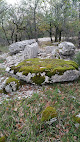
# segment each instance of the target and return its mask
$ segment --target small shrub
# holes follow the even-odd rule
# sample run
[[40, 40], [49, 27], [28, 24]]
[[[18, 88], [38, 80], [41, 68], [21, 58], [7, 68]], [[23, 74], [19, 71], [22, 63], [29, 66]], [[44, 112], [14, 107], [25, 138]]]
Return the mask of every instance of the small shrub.
[[80, 67], [80, 52], [77, 54], [76, 55], [73, 59]]

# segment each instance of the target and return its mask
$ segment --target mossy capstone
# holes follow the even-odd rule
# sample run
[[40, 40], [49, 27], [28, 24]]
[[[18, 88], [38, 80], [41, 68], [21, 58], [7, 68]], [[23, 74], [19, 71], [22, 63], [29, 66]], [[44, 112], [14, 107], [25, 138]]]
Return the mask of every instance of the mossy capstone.
[[[79, 70], [78, 72], [78, 64], [76, 62], [69, 60], [71, 61], [65, 61], [61, 59], [47, 59], [31, 58], [33, 59], [29, 59], [25, 60], [17, 65], [18, 66], [12, 66], [11, 69], [12, 70], [14, 71], [14, 74], [18, 76], [19, 74], [21, 77], [21, 79], [25, 80], [27, 83], [28, 81], [27, 82], [28, 76], [30, 81], [28, 82], [34, 83], [40, 85], [45, 83], [46, 77], [50, 79], [46, 82], [49, 82], [54, 75], [55, 77], [56, 73], [59, 77], [60, 76], [62, 75], [62, 79], [63, 78], [63, 74], [67, 71], [73, 71], [72, 74], [76, 75], [74, 74], [76, 74], [75, 70], [76, 70], [78, 74]], [[67, 75], [65, 76], [68, 76], [69, 72], [67, 72]], [[70, 81], [76, 80], [75, 79], [74, 77], [73, 80]], [[78, 75], [76, 78], [77, 78], [80, 76]], [[63, 79], [63, 80], [61, 81], [67, 81]], [[71, 75], [71, 73], [69, 74]], [[54, 80], [53, 82], [55, 82]], [[22, 74], [22, 77], [21, 75]]]

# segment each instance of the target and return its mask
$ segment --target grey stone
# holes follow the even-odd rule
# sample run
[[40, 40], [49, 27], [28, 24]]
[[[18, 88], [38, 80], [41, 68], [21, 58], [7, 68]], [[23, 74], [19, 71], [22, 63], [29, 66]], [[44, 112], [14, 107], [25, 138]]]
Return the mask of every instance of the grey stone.
[[30, 74], [32, 73], [28, 73], [28, 75], [27, 76], [23, 75], [22, 76], [22, 72], [17, 72], [16, 75], [19, 79], [20, 80], [26, 81], [27, 83], [31, 83], [31, 77], [34, 77], [35, 75], [35, 73]]
[[38, 47], [38, 43], [36, 42], [34, 43], [33, 43], [30, 45], [25, 46], [25, 49], [23, 51], [19, 51], [21, 52], [11, 56], [9, 56], [6, 58], [7, 64], [6, 62], [7, 66], [18, 65], [18, 63], [22, 62], [23, 60], [37, 57], [38, 51], [39, 50]]
[[75, 47], [73, 43], [69, 42], [65, 42], [67, 41], [60, 43], [58, 47], [59, 49], [59, 54], [66, 56], [69, 56], [74, 54], [75, 52]]
[[10, 68], [8, 66], [5, 71], [8, 72], [10, 71]]
[[10, 83], [11, 88], [12, 86], [12, 91], [16, 91], [17, 89], [17, 83], [16, 85], [15, 81], [11, 82]]
[[46, 54], [48, 54], [55, 50], [57, 47], [55, 46], [46, 46], [45, 49]]
[[14, 43], [9, 46], [9, 48], [10, 54], [14, 54], [24, 50], [25, 46], [29, 45], [36, 42], [35, 39], [30, 39], [32, 40], [26, 40]]
[[7, 64], [6, 62], [7, 66], [11, 66], [17, 64], [21, 62], [25, 59], [24, 57], [23, 50], [22, 52], [11, 56], [9, 56], [6, 58]]
[[51, 81], [52, 83], [59, 82], [63, 82], [68, 81], [66, 82], [70, 81], [73, 81], [78, 79], [80, 75], [80, 72], [77, 70], [69, 70], [65, 72], [63, 73], [65, 74], [61, 75], [55, 74], [55, 75], [51, 77]]
[[38, 49], [39, 51], [38, 47], [38, 43], [37, 42], [30, 45], [27, 45], [24, 50], [24, 54], [23, 52], [24, 56], [25, 59], [36, 58], [38, 54]]
[[[73, 81], [78, 79], [80, 75], [80, 72], [77, 70], [68, 70], [64, 72], [63, 75], [60, 75], [56, 74], [51, 77], [51, 78], [45, 75], [47, 74], [44, 72], [39, 74], [41, 74], [42, 77], [43, 75], [45, 77], [45, 81], [41, 84], [51, 83], [62, 82], [66, 82]], [[10, 75], [20, 80], [22, 80], [28, 83], [33, 83], [32, 79], [30, 79], [36, 75], [37, 74], [33, 73], [32, 74], [30, 73], [29, 72], [27, 76], [23, 75], [22, 76], [22, 72], [17, 72], [16, 75], [12, 74], [14, 75], [10, 74]]]
[[2, 90], [5, 86], [6, 82], [9, 77], [7, 77], [2, 83]]
[[12, 92], [17, 91], [17, 83], [16, 85], [15, 81], [10, 82], [7, 86], [5, 83], [4, 88], [7, 93], [11, 93]]
[[57, 118], [55, 117], [51, 119], [49, 120], [51, 121], [46, 121], [46, 123], [50, 125], [57, 121]]
[[5, 86], [5, 90], [7, 93], [11, 93], [12, 91], [12, 87], [10, 85], [6, 85], [8, 86]]

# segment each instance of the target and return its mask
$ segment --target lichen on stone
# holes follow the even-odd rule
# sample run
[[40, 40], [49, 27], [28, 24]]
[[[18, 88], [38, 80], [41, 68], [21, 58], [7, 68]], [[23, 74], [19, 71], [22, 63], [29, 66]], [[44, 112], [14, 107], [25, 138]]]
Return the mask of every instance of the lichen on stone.
[[41, 121], [48, 121], [53, 118], [56, 117], [57, 117], [57, 113], [55, 108], [50, 106], [49, 106], [44, 110], [43, 109], [42, 113]]

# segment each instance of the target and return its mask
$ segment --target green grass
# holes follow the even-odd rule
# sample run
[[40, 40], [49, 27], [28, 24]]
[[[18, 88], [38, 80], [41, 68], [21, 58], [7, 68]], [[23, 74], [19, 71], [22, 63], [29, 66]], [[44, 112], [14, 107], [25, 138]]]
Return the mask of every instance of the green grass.
[[4, 68], [0, 68], [0, 75], [5, 76], [3, 75], [7, 75], [7, 74]]
[[3, 54], [4, 53], [6, 52], [6, 54], [9, 50], [8, 46], [1, 46], [0, 44], [0, 50]]
[[[36, 92], [30, 99], [4, 101], [3, 104], [0, 105], [0, 136], [1, 134], [6, 137], [6, 142], [52, 142], [59, 142], [57, 141], [64, 142], [80, 142], [80, 125], [77, 129], [75, 126], [75, 123], [73, 119], [73, 115], [80, 111], [80, 81], [76, 81], [70, 85], [66, 83], [62, 84], [58, 83], [58, 84], [51, 85], [46, 87], [47, 86], [42, 87], [42, 89], [41, 93], [37, 94]], [[56, 110], [58, 115], [57, 121], [51, 125], [46, 124], [45, 122], [41, 122], [41, 117], [42, 111], [48, 106], [55, 107]], [[76, 99], [72, 98], [75, 97]]]
[[4, 63], [5, 59], [0, 59], [0, 63]]
[[49, 41], [42, 41], [40, 42], [39, 43], [39, 47], [42, 48], [46, 47], [47, 46], [53, 46], [53, 44]]

